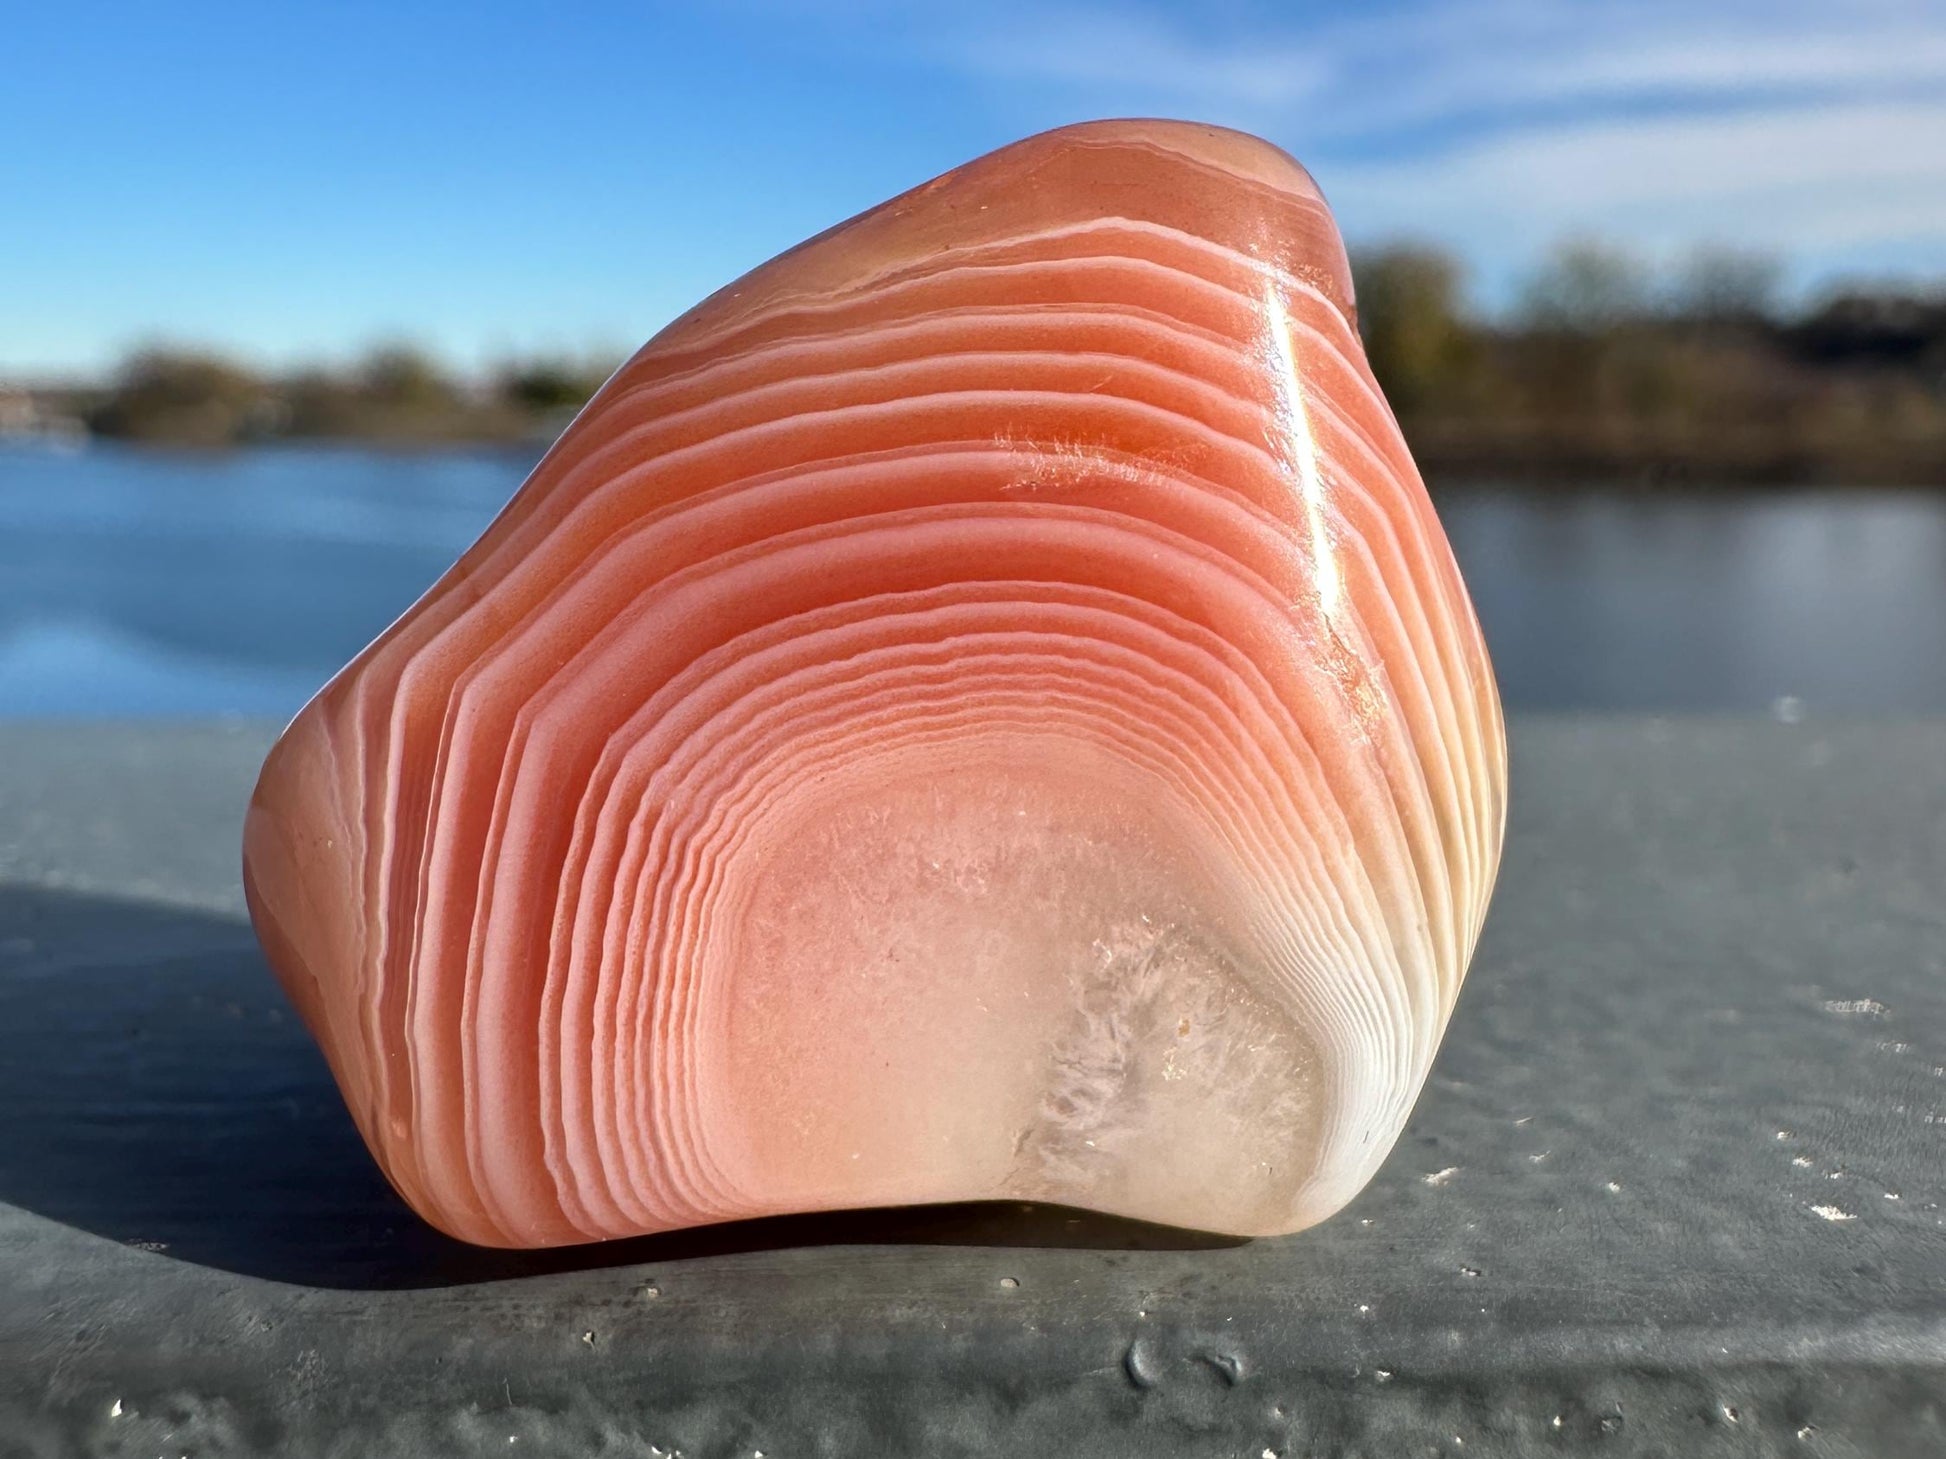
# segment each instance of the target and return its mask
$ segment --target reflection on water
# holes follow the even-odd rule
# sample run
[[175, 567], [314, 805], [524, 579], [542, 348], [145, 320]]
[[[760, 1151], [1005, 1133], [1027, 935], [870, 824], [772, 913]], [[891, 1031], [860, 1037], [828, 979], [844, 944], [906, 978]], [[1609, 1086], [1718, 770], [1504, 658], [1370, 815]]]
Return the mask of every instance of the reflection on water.
[[1478, 608], [1506, 701], [1514, 707], [1750, 711], [1797, 699], [1808, 712], [1937, 712], [1946, 708], [1946, 495], [1856, 490], [1675, 495], [1635, 492], [1470, 492], [1441, 500], [1441, 512]]
[[0, 715], [291, 714], [351, 655], [411, 603], [481, 531], [523, 478], [532, 460], [488, 453], [389, 454], [332, 450], [275, 450], [211, 456], [154, 454], [95, 447], [79, 453], [0, 449]]
[[[492, 452], [398, 455], [346, 450], [276, 450], [207, 457], [0, 447], [0, 716], [287, 714], [421, 592], [485, 526], [532, 462]], [[1808, 712], [1946, 711], [1946, 498], [1923, 493], [1847, 492], [1680, 495], [1502, 490], [1447, 495], [1440, 506], [1483, 620], [1510, 707], [1766, 711], [1781, 698], [1801, 699]]]

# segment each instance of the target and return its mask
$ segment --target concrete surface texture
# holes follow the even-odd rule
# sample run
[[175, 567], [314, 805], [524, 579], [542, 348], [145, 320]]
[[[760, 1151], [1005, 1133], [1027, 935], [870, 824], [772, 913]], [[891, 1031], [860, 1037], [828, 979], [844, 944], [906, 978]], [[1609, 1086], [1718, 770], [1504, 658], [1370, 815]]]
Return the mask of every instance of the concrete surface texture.
[[1438, 1064], [1406, 1134], [1376, 1181], [1340, 1217], [1297, 1237], [1236, 1245], [1064, 1211], [974, 1208], [798, 1218], [534, 1256], [465, 1249], [419, 1226], [376, 1175], [317, 1056], [271, 982], [241, 914], [234, 853], [242, 804], [270, 726], [0, 727], [0, 1455], [886, 1455], [1249, 1456], [1561, 1453], [1946, 1455], [1946, 725], [1530, 720], [1514, 724], [1514, 820], [1497, 903]]

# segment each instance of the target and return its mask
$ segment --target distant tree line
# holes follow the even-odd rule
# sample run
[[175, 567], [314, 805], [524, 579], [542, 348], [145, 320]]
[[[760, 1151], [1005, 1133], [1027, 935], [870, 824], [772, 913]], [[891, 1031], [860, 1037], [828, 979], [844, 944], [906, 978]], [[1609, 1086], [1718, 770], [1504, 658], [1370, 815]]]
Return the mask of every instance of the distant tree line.
[[[1595, 241], [1561, 245], [1527, 281], [1510, 309], [1490, 318], [1469, 307], [1461, 265], [1437, 247], [1393, 244], [1354, 255], [1359, 322], [1371, 363], [1428, 477], [1437, 480], [1504, 477], [1946, 483], [1946, 287], [1854, 287], [1789, 307], [1780, 302], [1780, 268], [1764, 255], [1707, 249], [1659, 275], [1630, 254]], [[460, 378], [416, 348], [380, 347], [350, 367], [262, 374], [212, 352], [166, 347], [137, 350], [105, 385], [26, 402], [15, 392], [12, 413], [54, 412], [68, 427], [131, 441], [211, 448], [270, 440], [350, 440], [403, 444], [547, 441], [602, 382], [615, 361], [562, 358], [509, 362], [476, 378]]]
[[1527, 282], [1506, 318], [1485, 320], [1467, 308], [1460, 266], [1439, 249], [1397, 244], [1354, 257], [1360, 327], [1371, 363], [1423, 467], [1431, 478], [1526, 475], [1558, 480], [1617, 475], [1645, 479], [1946, 483], [1946, 288], [1849, 288], [1790, 309], [1779, 303], [1779, 267], [1762, 255], [1711, 248], [1660, 277], [1627, 252], [1593, 241], [1563, 244]]
[[140, 349], [128, 357], [103, 389], [72, 391], [66, 404], [93, 434], [127, 441], [184, 447], [215, 448], [275, 440], [347, 440], [404, 445], [541, 441], [551, 438], [600, 385], [617, 362], [564, 357], [505, 363], [476, 380], [458, 377], [420, 349], [388, 344], [345, 369], [305, 368], [282, 374], [261, 374], [215, 352], [164, 346]]

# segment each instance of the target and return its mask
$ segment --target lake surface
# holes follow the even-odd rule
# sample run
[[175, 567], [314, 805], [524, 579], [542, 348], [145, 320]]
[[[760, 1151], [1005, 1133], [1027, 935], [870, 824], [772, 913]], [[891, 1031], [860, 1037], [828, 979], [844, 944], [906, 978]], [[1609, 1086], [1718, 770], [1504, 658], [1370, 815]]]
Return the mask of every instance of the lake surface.
[[[276, 449], [207, 457], [152, 454], [98, 446], [71, 452], [0, 446], [0, 717], [290, 715], [346, 660], [416, 598], [487, 524], [528, 471], [533, 457], [491, 453], [388, 454], [359, 450]], [[1650, 493], [1470, 489], [1441, 497], [1440, 509], [1472, 589], [1509, 707], [1826, 714], [1946, 711], [1946, 496], [1921, 492]]]

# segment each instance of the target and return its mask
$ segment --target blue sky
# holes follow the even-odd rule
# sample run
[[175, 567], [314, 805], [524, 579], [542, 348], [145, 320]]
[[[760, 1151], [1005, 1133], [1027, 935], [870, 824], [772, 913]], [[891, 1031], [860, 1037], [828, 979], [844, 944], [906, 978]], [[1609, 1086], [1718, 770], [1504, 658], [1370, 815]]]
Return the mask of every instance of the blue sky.
[[1803, 289], [1848, 273], [1946, 275], [1946, 4], [1883, 0], [1575, 4], [1520, 0], [1378, 0], [1368, 4], [892, 3], [749, 0], [726, 4], [100, 4], [14, 6], [0, 48], [0, 377], [97, 370], [134, 341], [165, 338], [224, 346], [265, 363], [342, 358], [381, 338], [411, 337], [470, 365], [513, 351], [631, 348], [698, 297], [802, 237], [982, 151], [1051, 125], [1098, 115], [1165, 114], [1224, 122], [1268, 135], [1313, 168], [1353, 242], [1409, 235], [1443, 241], [1467, 258], [1481, 299], [1500, 300], [1550, 243], [1569, 233], [1600, 233], [1665, 258], [1703, 241], [1774, 251]]

